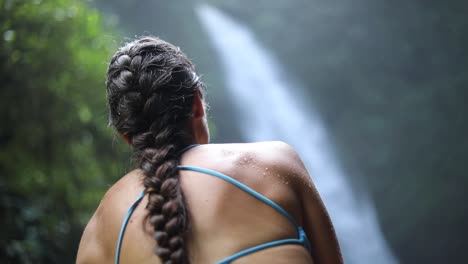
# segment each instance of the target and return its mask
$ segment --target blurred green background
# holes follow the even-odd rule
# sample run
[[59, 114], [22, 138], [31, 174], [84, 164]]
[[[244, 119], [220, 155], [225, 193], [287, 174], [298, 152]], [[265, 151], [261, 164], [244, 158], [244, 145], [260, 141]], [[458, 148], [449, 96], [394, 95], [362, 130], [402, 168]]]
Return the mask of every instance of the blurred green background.
[[[468, 1], [399, 0], [391, 1], [367, 0], [341, 1], [291, 0], [287, 1], [205, 0], [234, 17], [252, 29], [261, 43], [271, 51], [291, 74], [307, 87], [302, 93], [310, 100], [324, 121], [340, 160], [354, 187], [366, 189], [374, 203], [383, 233], [396, 257], [403, 263], [459, 263], [463, 261], [468, 218], [468, 174], [468, 117]], [[82, 230], [108, 187], [132, 167], [127, 147], [118, 140], [108, 126], [104, 83], [107, 60], [126, 37], [147, 34], [157, 35], [181, 47], [195, 63], [208, 85], [214, 142], [240, 141], [240, 131], [229, 122], [236, 116], [223, 85], [223, 75], [213, 49], [194, 12], [194, 6], [202, 1], [115, 0], [111, 1], [43, 0], [0, 0], [0, 115], [1, 119], [0, 138], [0, 263], [73, 263]]]

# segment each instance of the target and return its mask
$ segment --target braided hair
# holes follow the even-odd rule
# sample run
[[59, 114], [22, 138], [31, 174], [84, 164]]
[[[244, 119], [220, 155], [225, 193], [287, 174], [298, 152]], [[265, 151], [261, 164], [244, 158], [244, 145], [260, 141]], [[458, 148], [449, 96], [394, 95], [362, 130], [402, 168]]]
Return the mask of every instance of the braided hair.
[[166, 264], [189, 263], [187, 251], [184, 244], [184, 237], [187, 227], [187, 214], [183, 196], [180, 186], [177, 167], [179, 163], [178, 152], [190, 143], [191, 138], [187, 130], [187, 123], [191, 116], [195, 93], [199, 92], [202, 97], [202, 84], [195, 73], [193, 65], [182, 52], [179, 48], [156, 37], [141, 37], [123, 46], [114, 54], [108, 67], [107, 80], [107, 94], [110, 113], [110, 122], [118, 132], [130, 141], [134, 152], [134, 158], [139, 167], [144, 173], [144, 187], [149, 200], [147, 206], [148, 219], [154, 230], [154, 238], [157, 243], [155, 254]]

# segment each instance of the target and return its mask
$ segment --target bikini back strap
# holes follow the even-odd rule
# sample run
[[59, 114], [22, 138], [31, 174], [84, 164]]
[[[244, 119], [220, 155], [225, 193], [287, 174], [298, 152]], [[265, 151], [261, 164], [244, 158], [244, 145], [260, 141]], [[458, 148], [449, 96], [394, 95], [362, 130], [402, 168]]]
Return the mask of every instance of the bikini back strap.
[[[304, 231], [290, 214], [280, 206], [268, 198], [242, 183], [224, 174], [211, 170], [194, 166], [180, 165], [177, 169], [192, 171], [207, 174], [224, 180], [230, 183], [268, 205], [287, 218], [296, 228], [298, 232], [298, 238], [284, 239], [265, 243], [243, 250], [220, 261], [216, 264], [227, 264], [239, 258], [257, 251], [268, 248], [286, 244], [300, 244], [306, 247], [310, 251], [310, 244]], [[142, 191], [125, 215], [119, 235], [117, 245], [115, 257], [115, 264], [119, 264], [120, 254], [124, 234], [129, 220], [135, 209], [141, 201], [146, 192]], [[185, 151], [195, 146], [193, 145], [183, 150]]]
[[282, 239], [264, 243], [256, 246], [245, 249], [221, 260], [216, 263], [218, 264], [227, 264], [237, 259], [250, 254], [267, 248], [288, 244], [296, 244], [303, 245], [310, 253], [311, 249], [310, 243], [302, 227], [299, 226], [295, 220], [289, 213], [276, 203], [242, 183], [228, 176], [218, 172], [204, 168], [197, 167], [193, 166], [181, 165], [177, 167], [181, 170], [185, 170], [203, 173], [222, 179], [234, 185], [240, 189], [246, 192], [259, 200], [270, 206], [284, 216], [294, 225], [298, 233], [297, 238], [286, 239]]
[[289, 244], [296, 244], [304, 246], [305, 246], [310, 253], [310, 245], [305, 233], [301, 227], [299, 227], [299, 238], [284, 239], [272, 241], [255, 246], [249, 248], [236, 253], [217, 262], [216, 264], [226, 264], [230, 263], [235, 260], [242, 257], [264, 249]]
[[259, 200], [275, 209], [277, 211], [284, 216], [298, 229], [299, 226], [293, 217], [289, 213], [276, 203], [251, 188], [240, 182], [224, 174], [209, 169], [192, 166], [184, 165], [180, 165], [177, 167], [181, 170], [185, 170], [203, 173], [220, 178], [234, 185], [240, 189], [246, 192]]
[[135, 209], [141, 201], [144, 196], [145, 192], [143, 190], [139, 195], [136, 200], [133, 204], [129, 209], [126, 214], [123, 221], [119, 235], [117, 245], [115, 257], [115, 264], [119, 264], [120, 254], [123, 237], [129, 220]]

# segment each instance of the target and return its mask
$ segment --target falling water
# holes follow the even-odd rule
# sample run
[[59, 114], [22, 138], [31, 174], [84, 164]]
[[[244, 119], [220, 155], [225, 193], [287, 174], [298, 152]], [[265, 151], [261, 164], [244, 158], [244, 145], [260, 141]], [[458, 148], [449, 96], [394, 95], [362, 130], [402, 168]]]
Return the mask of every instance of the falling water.
[[281, 77], [283, 72], [280, 66], [264, 48], [260, 46], [250, 31], [244, 26], [233, 20], [218, 10], [208, 5], [202, 5], [197, 8], [197, 13], [213, 44], [223, 64], [226, 73], [227, 87], [237, 106], [242, 124], [240, 126], [245, 137], [248, 141], [283, 140], [294, 146], [304, 160], [325, 203], [334, 223], [346, 263], [393, 263], [397, 262], [388, 249], [385, 241], [379, 229], [374, 210], [369, 199], [361, 199], [357, 200], [331, 152], [330, 144], [321, 120], [313, 113], [308, 112], [300, 107], [299, 100], [292, 95], [291, 90], [297, 90], [297, 85], [292, 85], [285, 79]]

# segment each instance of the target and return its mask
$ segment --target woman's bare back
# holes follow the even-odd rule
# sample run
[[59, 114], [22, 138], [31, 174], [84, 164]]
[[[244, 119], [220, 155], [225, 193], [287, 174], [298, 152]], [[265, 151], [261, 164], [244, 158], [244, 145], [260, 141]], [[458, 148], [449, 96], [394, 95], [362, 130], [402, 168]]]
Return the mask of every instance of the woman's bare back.
[[[243, 144], [212, 144], [200, 145], [183, 153], [180, 164], [201, 167], [220, 172], [241, 182], [280, 205], [303, 227], [311, 240], [313, 256], [301, 245], [284, 245], [262, 250], [238, 259], [234, 263], [313, 263], [312, 258], [317, 262], [340, 263], [341, 257], [334, 233], [327, 214], [302, 163], [293, 149], [283, 142], [263, 142]], [[297, 238], [297, 231], [290, 221], [271, 207], [233, 185], [216, 177], [192, 171], [180, 171], [181, 186], [189, 213], [189, 230], [186, 236], [187, 247], [191, 263], [213, 263], [249, 247], [280, 239]], [[77, 263], [113, 263], [118, 236], [124, 216], [143, 189], [141, 172], [137, 170], [125, 176], [108, 191], [86, 229], [81, 242]], [[154, 253], [155, 243], [152, 228], [146, 220], [146, 211], [147, 197], [144, 197], [129, 221], [122, 244], [120, 263], [162, 263]]]

